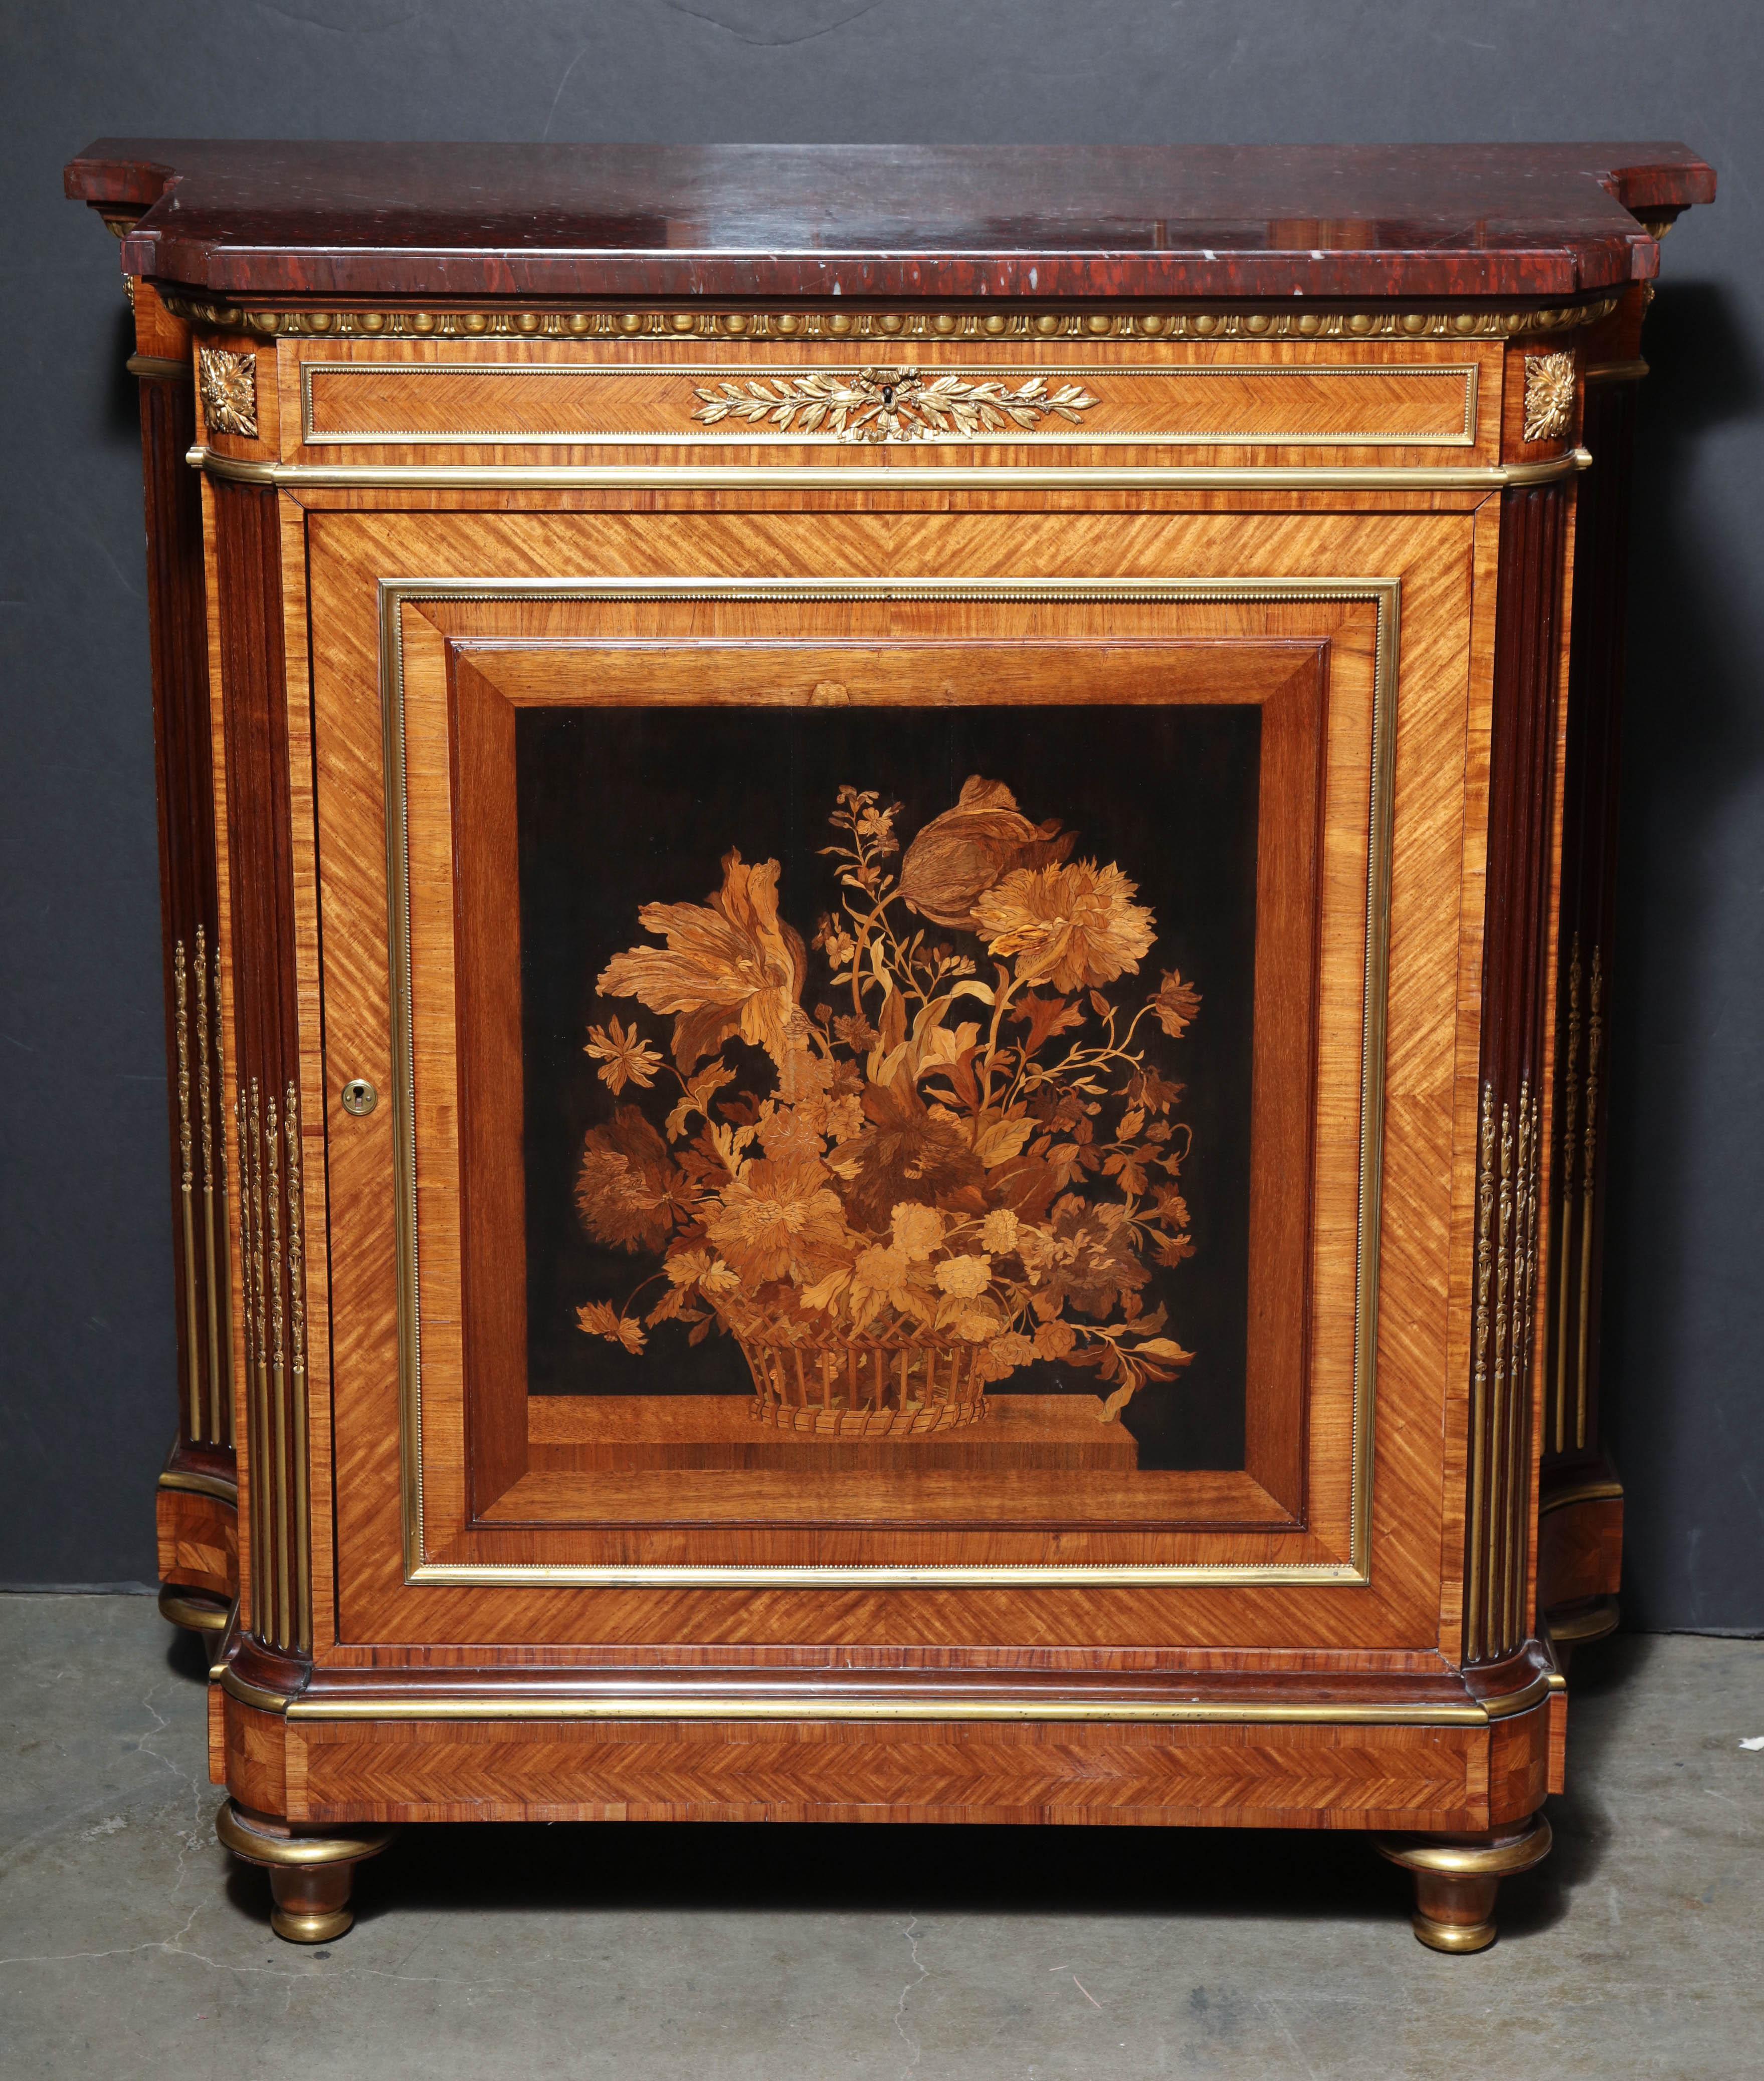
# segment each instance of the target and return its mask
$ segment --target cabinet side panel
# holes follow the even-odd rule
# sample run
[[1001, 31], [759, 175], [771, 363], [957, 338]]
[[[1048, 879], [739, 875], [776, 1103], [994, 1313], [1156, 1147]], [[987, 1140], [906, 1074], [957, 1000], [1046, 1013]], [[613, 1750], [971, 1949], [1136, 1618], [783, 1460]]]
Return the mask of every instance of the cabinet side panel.
[[1527, 1591], [1531, 1541], [1532, 1322], [1537, 1286], [1546, 976], [1563, 564], [1570, 515], [1568, 491], [1554, 484], [1504, 494], [1497, 620], [1482, 1013], [1464, 1658], [1468, 1663], [1497, 1659], [1522, 1642], [1531, 1627]]
[[283, 1650], [304, 1650], [312, 1635], [304, 1520], [305, 1343], [303, 1202], [288, 729], [282, 628], [278, 508], [275, 494], [231, 483], [215, 488], [215, 552], [225, 711], [225, 753], [237, 1144], [250, 1466], [250, 1631], [260, 1642]]
[[[1581, 487], [1574, 566], [1574, 628], [1570, 655], [1557, 984], [1554, 1219], [1546, 1349], [1543, 1490], [1572, 1511], [1572, 1491], [1615, 1486], [1602, 1451], [1599, 1427], [1601, 1278], [1609, 1077], [1607, 1063], [1629, 507], [1640, 364], [1633, 324], [1611, 343], [1622, 358], [1588, 372], [1584, 436], [1595, 459]], [[1590, 1579], [1580, 1569], [1559, 1581], [1547, 1570], [1539, 1583], [1541, 1608], [1617, 1593], [1620, 1549], [1610, 1545], [1608, 1572]]]
[[237, 1585], [232, 1566], [186, 1566], [184, 1533], [192, 1507], [208, 1520], [208, 1545], [214, 1553], [229, 1553], [233, 1469], [224, 1053], [200, 482], [184, 461], [196, 435], [187, 331], [145, 284], [136, 285], [136, 312], [162, 910], [178, 1422], [158, 1490], [162, 1581], [168, 1591], [214, 1600], [217, 1620]]

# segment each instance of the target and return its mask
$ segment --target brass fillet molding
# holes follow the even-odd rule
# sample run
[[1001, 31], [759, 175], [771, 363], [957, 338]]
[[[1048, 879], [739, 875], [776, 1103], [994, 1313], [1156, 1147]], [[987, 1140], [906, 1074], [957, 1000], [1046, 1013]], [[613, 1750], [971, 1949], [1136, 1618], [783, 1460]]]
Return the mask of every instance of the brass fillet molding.
[[[1107, 1722], [1174, 1725], [1418, 1725], [1482, 1726], [1538, 1705], [1550, 1692], [1551, 1676], [1540, 1675], [1510, 1695], [1426, 1703], [1264, 1701], [992, 1699], [788, 1698], [736, 1695], [699, 1698], [633, 1692], [593, 1694], [549, 1688], [540, 1679], [519, 1688], [473, 1692], [467, 1688], [441, 1696], [363, 1692], [279, 1697], [272, 1709], [300, 1722], [659, 1721], [779, 1722]], [[225, 1687], [238, 1692], [229, 1670]], [[274, 1695], [246, 1687], [266, 1701]]]
[[1613, 1480], [1586, 1482], [1568, 1489], [1545, 1493], [1539, 1504], [1539, 1516], [1557, 1510], [1586, 1503], [1623, 1500], [1625, 1492], [1620, 1482]]
[[132, 353], [124, 363], [127, 372], [143, 380], [187, 382], [191, 379], [192, 371], [189, 362], [180, 359]]
[[1485, 1717], [1491, 1722], [1512, 1717], [1533, 1709], [1545, 1701], [1552, 1686], [1550, 1674], [1541, 1674], [1513, 1692], [1487, 1696], [1479, 1701]]
[[1527, 443], [1560, 439], [1569, 432], [1572, 423], [1577, 377], [1573, 354], [1560, 352], [1527, 356], [1524, 360], [1522, 438]]
[[668, 488], [888, 490], [935, 495], [949, 489], [1018, 490], [1383, 490], [1395, 494], [1458, 490], [1484, 492], [1553, 482], [1589, 468], [1594, 457], [1582, 447], [1537, 463], [1468, 466], [1077, 466], [931, 465], [926, 466], [754, 465], [369, 465], [283, 463], [228, 457], [199, 445], [187, 452], [188, 464], [217, 478], [289, 490], [404, 489], [655, 490]]
[[289, 1705], [289, 1694], [271, 1691], [239, 1675], [234, 1666], [229, 1662], [217, 1680], [223, 1692], [237, 1702], [254, 1709], [279, 1716], [286, 1713]]
[[157, 1485], [159, 1489], [203, 1495], [237, 1506], [238, 1490], [237, 1482], [223, 1476], [174, 1468], [165, 1470], [158, 1475]]
[[275, 336], [584, 339], [716, 338], [739, 341], [965, 340], [1040, 343], [1103, 340], [1400, 340], [1502, 338], [1564, 331], [1600, 322], [1618, 309], [1619, 297], [1518, 310], [1388, 306], [1375, 309], [1248, 308], [1244, 305], [1032, 309], [1020, 303], [903, 309], [251, 309], [163, 287], [161, 299], [172, 315], [216, 330]]
[[409, 1696], [294, 1698], [285, 1707], [290, 1722], [481, 1722], [510, 1720], [794, 1722], [933, 1722], [1357, 1725], [1483, 1726], [1490, 1717], [1477, 1705], [1454, 1703], [1370, 1705], [1260, 1702], [1241, 1704], [1185, 1702], [894, 1701], [882, 1700], [662, 1699], [640, 1695], [583, 1697], [563, 1692], [520, 1697], [493, 1694], [425, 1699]]
[[1638, 357], [1628, 359], [1589, 365], [1582, 370], [1581, 380], [1585, 385], [1610, 382], [1638, 381], [1649, 374], [1649, 365], [1644, 359]]
[[[439, 1584], [931, 1587], [1064, 1584], [1363, 1584], [1370, 1579], [1373, 1425], [1391, 856], [1395, 783], [1395, 706], [1401, 585], [1396, 578], [1218, 579], [850, 578], [384, 579], [380, 582], [380, 656], [392, 1020], [394, 1179], [393, 1217], [401, 1385], [401, 1462], [405, 1581]], [[426, 1558], [423, 1516], [421, 1293], [417, 1222], [413, 995], [410, 948], [403, 608], [405, 603], [499, 601], [905, 601], [1121, 603], [1365, 601], [1376, 613], [1360, 1075], [1359, 1200], [1355, 1253], [1348, 1555], [1342, 1560], [1245, 1564], [1172, 1563], [962, 1565], [711, 1564], [661, 1566], [435, 1562]]]

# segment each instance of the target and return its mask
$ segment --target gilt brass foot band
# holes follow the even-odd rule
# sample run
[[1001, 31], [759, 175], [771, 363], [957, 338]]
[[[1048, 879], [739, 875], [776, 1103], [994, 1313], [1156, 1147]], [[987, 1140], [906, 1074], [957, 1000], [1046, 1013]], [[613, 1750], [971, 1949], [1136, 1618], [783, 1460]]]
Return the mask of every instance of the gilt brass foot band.
[[346, 1832], [323, 1835], [296, 1835], [245, 1815], [229, 1797], [216, 1814], [216, 1834], [221, 1844], [242, 1860], [265, 1867], [269, 1871], [273, 1902], [271, 1925], [275, 1933], [289, 1942], [323, 1943], [344, 1934], [353, 1923], [353, 1914], [347, 1904], [355, 1864], [384, 1849], [396, 1831], [387, 1827], [358, 1827]]
[[1539, 1814], [1518, 1829], [1493, 1839], [1464, 1840], [1425, 1837], [1381, 1838], [1374, 1843], [1380, 1855], [1413, 1873], [1417, 1902], [1411, 1924], [1418, 1940], [1431, 1949], [1450, 1953], [1478, 1952], [1493, 1944], [1498, 1931], [1492, 1914], [1500, 1879], [1534, 1868], [1548, 1852], [1553, 1839], [1548, 1822]]
[[1617, 1599], [1602, 1595], [1558, 1608], [1548, 1614], [1546, 1622], [1551, 1642], [1558, 1648], [1583, 1646], [1605, 1637], [1617, 1630], [1620, 1615]]
[[161, 1616], [174, 1625], [204, 1633], [218, 1635], [226, 1631], [233, 1601], [207, 1592], [169, 1583], [161, 1587], [157, 1603]]

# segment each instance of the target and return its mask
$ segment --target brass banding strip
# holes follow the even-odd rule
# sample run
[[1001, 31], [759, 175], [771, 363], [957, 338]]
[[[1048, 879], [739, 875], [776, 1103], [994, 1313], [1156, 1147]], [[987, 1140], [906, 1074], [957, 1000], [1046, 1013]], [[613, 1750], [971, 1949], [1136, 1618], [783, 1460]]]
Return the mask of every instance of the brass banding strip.
[[1611, 382], [1638, 381], [1649, 374], [1649, 365], [1644, 359], [1638, 358], [1589, 365], [1582, 371], [1583, 385]]
[[1611, 1480], [1590, 1482], [1569, 1489], [1546, 1495], [1539, 1503], [1539, 1514], [1542, 1516], [1554, 1511], [1585, 1503], [1623, 1499], [1624, 1490], [1619, 1482]]
[[191, 364], [180, 359], [136, 354], [128, 356], [124, 364], [127, 372], [143, 380], [171, 381], [193, 381]]
[[229, 1663], [220, 1680], [220, 1689], [234, 1701], [253, 1709], [279, 1715], [286, 1713], [289, 1702], [289, 1695], [269, 1690], [239, 1676], [235, 1667]]
[[1485, 1698], [1479, 1701], [1485, 1716], [1491, 1721], [1513, 1716], [1531, 1709], [1545, 1700], [1551, 1688], [1548, 1674], [1542, 1674], [1515, 1692]]
[[414, 1698], [408, 1695], [395, 1697], [297, 1696], [285, 1709], [290, 1721], [544, 1721], [775, 1722], [808, 1725], [827, 1722], [1111, 1722], [1129, 1724], [1486, 1725], [1489, 1714], [1474, 1704], [1354, 1705], [1282, 1703], [1123, 1702], [932, 1701], [646, 1698], [640, 1696]]
[[224, 456], [199, 445], [186, 457], [191, 466], [225, 480], [290, 489], [656, 489], [660, 488], [838, 490], [937, 492], [951, 488], [1036, 490], [1086, 489], [1388, 490], [1395, 492], [1498, 490], [1553, 482], [1588, 468], [1594, 459], [1582, 447], [1540, 462], [1480, 466], [1146, 466], [1120, 468], [943, 465], [371, 465], [278, 463]]
[[158, 1488], [207, 1495], [237, 1506], [237, 1483], [221, 1476], [174, 1469], [162, 1472], [158, 1478]]
[[[1365, 1567], [1354, 1562], [1082, 1564], [897, 1565], [783, 1564], [628, 1565], [440, 1563], [409, 1560], [406, 1582], [426, 1585], [502, 1585], [531, 1587], [683, 1587], [733, 1583], [744, 1587], [872, 1588], [897, 1589], [1090, 1584], [1101, 1588], [1153, 1585], [1230, 1586], [1286, 1583], [1363, 1587], [1368, 1579]], [[421, 1520], [411, 1511], [406, 1527]]]

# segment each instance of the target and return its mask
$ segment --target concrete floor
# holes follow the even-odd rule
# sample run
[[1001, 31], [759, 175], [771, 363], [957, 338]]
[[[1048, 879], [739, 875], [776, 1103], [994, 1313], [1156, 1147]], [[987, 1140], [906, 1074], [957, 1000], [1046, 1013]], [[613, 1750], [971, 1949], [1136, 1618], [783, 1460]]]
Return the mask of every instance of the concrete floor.
[[1568, 1797], [1552, 1803], [1558, 1848], [1540, 1872], [1503, 1887], [1502, 1941], [1482, 1957], [1446, 1959], [1419, 1948], [1407, 1931], [1407, 1882], [1353, 1837], [1113, 1831], [503, 1827], [408, 1831], [358, 1881], [359, 1923], [334, 1947], [302, 1952], [270, 1936], [262, 1877], [234, 1869], [213, 1839], [200, 1663], [144, 1598], [0, 1596], [0, 2070], [9, 2081], [258, 2081], [258, 2077], [549, 2081], [1165, 2081], [1192, 2076], [1317, 2081], [1532, 2077], [1726, 2081], [1763, 2075], [1764, 1753], [1740, 1745], [1764, 1734], [1764, 1644], [1692, 1638], [1629, 1637], [1585, 1652], [1576, 1672]]

